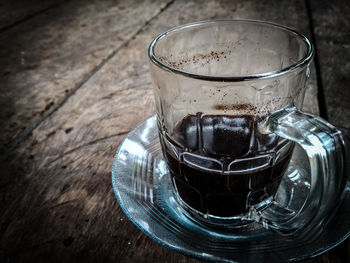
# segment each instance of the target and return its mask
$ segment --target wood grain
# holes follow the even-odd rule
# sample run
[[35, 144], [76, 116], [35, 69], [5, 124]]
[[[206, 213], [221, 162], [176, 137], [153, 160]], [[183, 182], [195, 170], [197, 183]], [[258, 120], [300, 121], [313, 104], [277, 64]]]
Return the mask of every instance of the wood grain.
[[0, 82], [4, 84], [0, 88], [0, 104], [2, 108], [0, 115], [2, 122], [0, 130], [0, 150], [4, 145], [12, 148], [20, 141], [35, 127], [65, 101], [71, 95], [120, 48], [132, 38], [152, 16], [156, 15], [167, 2], [161, 1], [122, 1], [116, 2], [112, 0], [100, 1], [89, 1], [77, 0], [68, 2], [55, 8], [52, 8], [28, 21], [0, 34], [0, 62], [2, 66], [0, 70]]
[[44, 1], [40, 0], [13, 0], [9, 1], [0, 1], [0, 32], [7, 30], [21, 23], [25, 22], [29, 19], [37, 15], [46, 11], [51, 8], [58, 6], [64, 0], [48, 0]]
[[350, 1], [333, 1], [310, 1], [311, 10], [314, 27], [315, 42], [317, 49], [317, 55], [320, 66], [322, 84], [328, 119], [331, 123], [340, 128], [350, 137], [350, 72]]
[[[1, 102], [10, 107], [10, 96], [16, 95], [20, 102], [11, 107], [13, 114], [7, 118], [20, 122], [3, 133], [4, 138], [11, 138], [12, 133], [37, 119], [46, 103], [53, 101], [55, 106], [65, 95], [64, 89], [71, 89], [88, 74], [87, 78], [49, 115], [36, 124], [29, 137], [24, 139], [10, 154], [6, 162], [0, 163], [2, 174], [0, 178], [0, 199], [3, 205], [0, 209], [0, 261], [28, 262], [34, 260], [38, 262], [74, 262], [78, 261], [93, 262], [200, 262], [163, 248], [140, 232], [124, 215], [117, 203], [111, 185], [110, 172], [114, 153], [128, 131], [153, 114], [153, 100], [150, 75], [148, 69], [147, 46], [156, 35], [173, 26], [194, 21], [217, 18], [247, 18], [268, 20], [287, 25], [309, 35], [308, 16], [304, 1], [283, 1], [274, 3], [270, 1], [192, 1], [176, 0], [160, 5], [156, 3], [139, 4], [135, 2], [123, 8], [135, 16], [118, 16], [121, 5], [114, 6], [111, 2], [87, 1], [80, 7], [74, 2], [65, 4], [62, 9], [49, 11], [40, 18], [33, 19], [31, 26], [23, 25], [23, 29], [15, 28], [6, 35], [0, 35], [4, 40], [23, 34], [22, 39], [29, 40], [39, 35], [38, 22], [34, 19], [39, 19], [41, 24], [50, 23], [44, 31], [53, 35], [37, 42], [27, 41], [26, 51], [34, 50], [28, 62], [40, 65], [32, 75], [17, 65], [9, 63], [17, 57], [10, 52], [2, 52], [11, 69], [16, 73], [7, 75], [8, 85], [1, 97]], [[318, 113], [316, 96], [317, 88], [315, 77], [311, 82], [307, 94], [306, 106], [311, 112]], [[326, 254], [308, 262], [336, 262]], [[58, 34], [66, 40], [60, 43], [61, 50], [49, 45], [61, 39]], [[64, 18], [51, 19], [64, 10], [70, 10], [71, 14], [64, 14]], [[81, 23], [87, 23], [83, 31], [80, 27]], [[95, 67], [108, 57], [100, 68]], [[22, 75], [25, 82], [19, 84]], [[39, 53], [40, 45], [45, 48]], [[52, 39], [48, 43], [44, 44], [46, 39]], [[57, 71], [57, 76], [49, 75]], [[16, 92], [8, 90], [13, 87]]]

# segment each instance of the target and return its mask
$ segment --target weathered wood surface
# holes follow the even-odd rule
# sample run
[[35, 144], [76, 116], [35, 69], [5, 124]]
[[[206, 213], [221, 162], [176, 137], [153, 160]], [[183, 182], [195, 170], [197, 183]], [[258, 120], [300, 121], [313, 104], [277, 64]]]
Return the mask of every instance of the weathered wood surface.
[[19, 24], [24, 22], [33, 17], [39, 14], [57, 6], [65, 0], [48, 0], [44, 1], [40, 0], [14, 0], [8, 1], [4, 0], [0, 2], [0, 32], [7, 30]]
[[325, 105], [328, 120], [338, 127], [342, 129], [350, 139], [350, 59], [350, 1], [343, 1], [339, 0], [331, 1], [323, 1], [321, 2], [313, 0], [310, 4], [314, 27], [315, 41], [317, 49], [317, 57], [320, 67], [320, 74], [319, 78], [321, 82], [324, 95]]
[[[0, 59], [8, 63], [11, 73], [5, 74], [8, 86], [1, 88], [2, 109], [10, 108], [11, 112], [0, 116], [7, 128], [0, 133], [4, 143], [14, 140], [23, 127], [30, 127], [34, 123], [31, 134], [22, 138], [1, 164], [0, 195], [2, 202], [0, 209], [0, 261], [28, 262], [32, 260], [46, 262], [84, 261], [127, 262], [199, 262], [163, 248], [145, 236], [128, 221], [116, 202], [111, 185], [110, 174], [113, 157], [116, 149], [127, 133], [143, 120], [153, 114], [153, 99], [147, 59], [147, 45], [159, 33], [173, 26], [193, 21], [216, 18], [248, 18], [269, 20], [293, 27], [310, 36], [309, 15], [304, 1], [283, 1], [279, 3], [268, 1], [191, 1], [173, 0], [166, 3], [117, 3], [115, 7], [111, 1], [72, 1], [51, 9], [1, 34], [0, 38], [12, 44], [11, 51], [1, 53]], [[306, 107], [308, 111], [318, 113], [316, 77], [314, 77], [307, 92]], [[10, 61], [22, 58], [14, 47], [24, 48], [31, 54], [29, 62], [40, 66], [28, 70]], [[308, 262], [341, 262], [341, 257], [331, 252]], [[28, 40], [40, 36], [40, 30], [48, 34], [34, 42]], [[53, 44], [61, 38], [55, 34], [64, 34], [64, 40], [58, 45]], [[53, 101], [55, 110], [45, 109]], [[129, 10], [128, 16], [119, 10]], [[8, 122], [17, 122], [11, 127]], [[86, 22], [84, 29], [79, 27]], [[39, 29], [39, 23], [45, 26]]]
[[38, 15], [24, 23], [4, 32], [0, 36], [0, 61], [1, 65], [0, 82], [0, 103], [2, 107], [0, 118], [5, 121], [0, 128], [0, 150], [11, 149], [45, 118], [64, 103], [66, 99], [70, 96], [113, 55], [124, 45], [154, 16], [167, 4], [163, 1], [124, 1], [118, 2], [110, 0], [104, 1], [91, 1], [77, 0], [67, 2]]

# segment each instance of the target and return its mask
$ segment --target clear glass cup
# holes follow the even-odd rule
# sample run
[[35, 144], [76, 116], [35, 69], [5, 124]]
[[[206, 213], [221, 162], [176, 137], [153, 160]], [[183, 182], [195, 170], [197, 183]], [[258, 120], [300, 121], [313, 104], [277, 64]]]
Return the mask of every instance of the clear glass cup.
[[[330, 218], [343, 191], [346, 179], [347, 152], [341, 132], [321, 118], [301, 112], [306, 84], [310, 74], [309, 66], [313, 55], [313, 47], [309, 40], [301, 34], [286, 27], [266, 22], [245, 20], [219, 20], [194, 23], [170, 29], [157, 37], [149, 46], [150, 68], [153, 81], [160, 141], [177, 196], [182, 206], [196, 221], [221, 227], [241, 227], [252, 222], [258, 222], [269, 228], [288, 235], [306, 228], [310, 229]], [[279, 203], [275, 196], [281, 180], [289, 164], [295, 143], [299, 143], [309, 157], [311, 182], [310, 191], [300, 208], [292, 210]]]

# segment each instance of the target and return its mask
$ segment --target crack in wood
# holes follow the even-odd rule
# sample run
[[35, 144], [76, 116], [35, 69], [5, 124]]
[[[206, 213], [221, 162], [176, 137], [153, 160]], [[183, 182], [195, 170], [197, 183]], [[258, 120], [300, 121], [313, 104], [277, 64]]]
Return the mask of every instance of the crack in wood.
[[65, 3], [69, 1], [67, 0], [62, 0], [62, 1], [55, 3], [43, 9], [39, 10], [20, 19], [10, 24], [0, 28], [0, 33], [2, 33], [11, 29], [17, 26], [26, 22], [32, 18], [33, 18], [41, 14], [42, 14], [51, 9], [54, 8], [58, 7], [60, 5], [65, 2]]
[[66, 94], [51, 107], [41, 115], [38, 119], [34, 121], [17, 135], [13, 140], [6, 145], [0, 154], [0, 161], [3, 161], [7, 159], [12, 151], [24, 140], [30, 135], [33, 130], [37, 127], [52, 114], [62, 107], [69, 98], [73, 96], [76, 92], [112, 58], [121, 50], [129, 45], [130, 42], [138, 35], [149, 25], [151, 21], [155, 19], [175, 2], [175, 0], [171, 0], [162, 7], [160, 8], [158, 12], [145, 21], [141, 27], [126, 40], [120, 45], [115, 49], [106, 57], [95, 67], [89, 72], [85, 74], [81, 80], [72, 87]]
[[126, 131], [115, 134], [108, 136], [107, 136], [100, 138], [94, 140], [76, 147], [65, 152], [61, 155], [57, 157], [53, 160], [48, 163], [48, 165], [50, 165], [55, 162], [70, 154], [79, 150], [85, 147], [90, 146], [97, 143], [116, 137], [125, 135], [125, 134], [129, 133], [129, 129], [128, 131]]
[[70, 199], [72, 200], [65, 201], [49, 207], [48, 208], [48, 209], [52, 210], [50, 209], [55, 209], [69, 204], [79, 201], [78, 199]]

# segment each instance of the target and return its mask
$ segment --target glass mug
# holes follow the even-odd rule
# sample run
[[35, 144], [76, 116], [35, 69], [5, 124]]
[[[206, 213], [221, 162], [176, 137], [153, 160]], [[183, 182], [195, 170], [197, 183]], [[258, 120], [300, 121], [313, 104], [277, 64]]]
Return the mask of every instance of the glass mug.
[[[346, 179], [347, 152], [341, 132], [320, 118], [301, 112], [306, 83], [310, 75], [309, 67], [313, 56], [313, 47], [309, 40], [301, 34], [286, 27], [266, 22], [246, 20], [220, 20], [193, 23], [173, 28], [158, 36], [149, 46], [150, 68], [153, 81], [159, 134], [163, 154], [170, 173], [175, 191], [181, 205], [196, 221], [217, 226], [240, 227], [255, 221], [286, 236], [304, 228], [312, 229], [331, 217], [344, 190]], [[290, 162], [295, 143], [299, 144], [305, 151], [309, 159], [311, 182], [309, 194], [301, 207], [296, 212], [286, 208], [275, 199], [276, 192]]]

